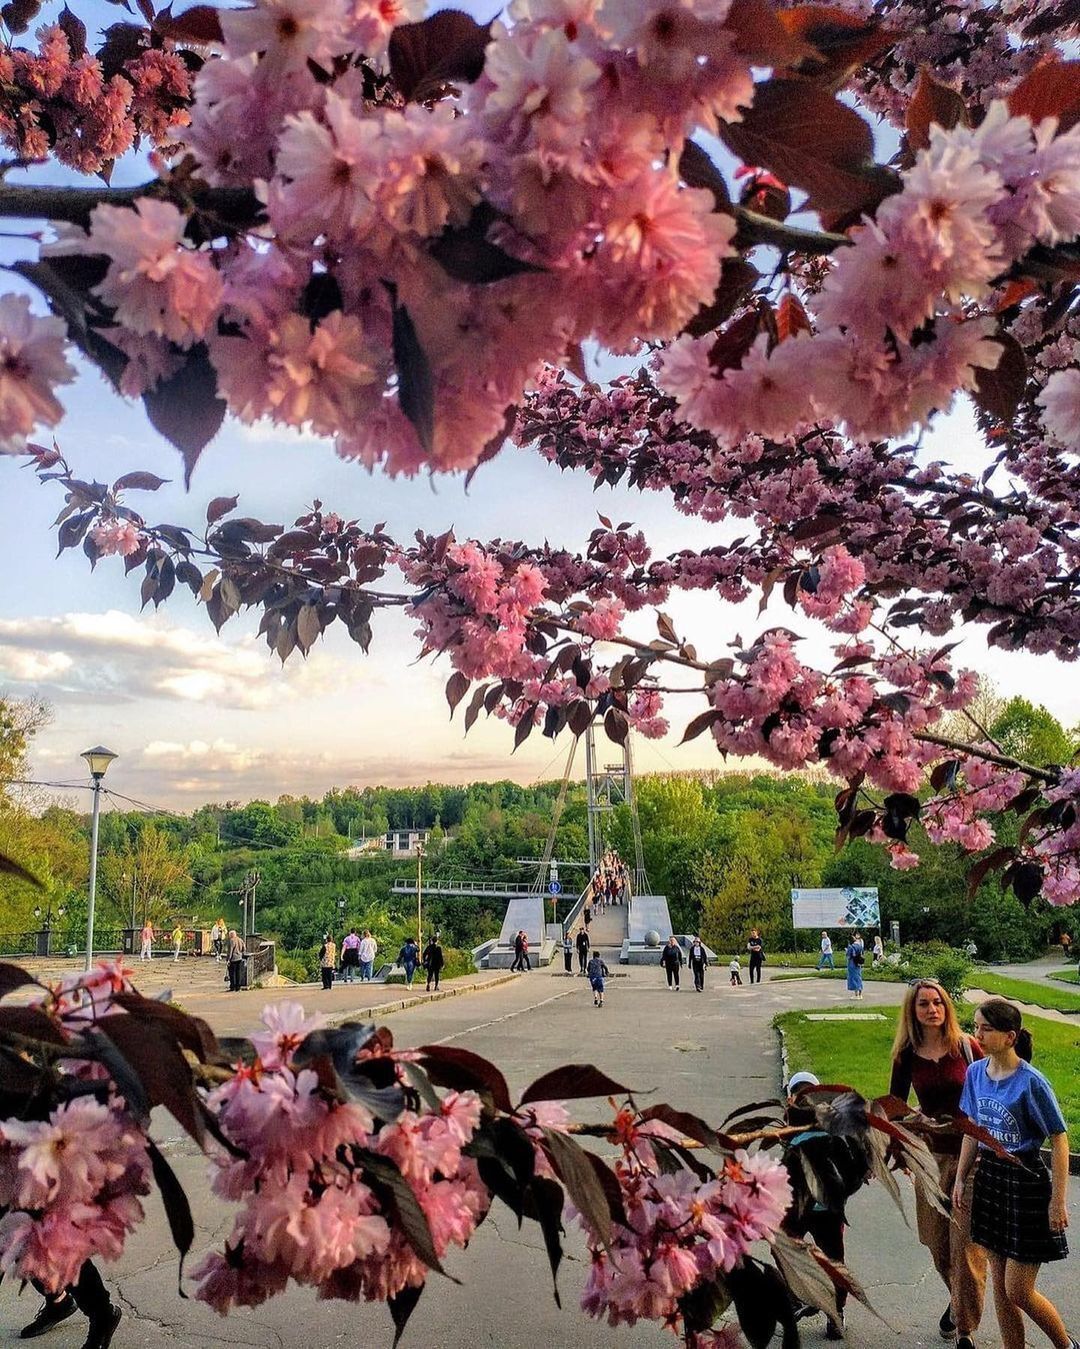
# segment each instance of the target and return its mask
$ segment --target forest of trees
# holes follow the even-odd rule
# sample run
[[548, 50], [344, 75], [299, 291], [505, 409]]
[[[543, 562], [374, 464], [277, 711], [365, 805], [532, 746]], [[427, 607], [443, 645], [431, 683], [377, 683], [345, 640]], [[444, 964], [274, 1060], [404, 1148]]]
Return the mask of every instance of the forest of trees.
[[[378, 853], [350, 859], [349, 843], [396, 827], [432, 829], [426, 878], [530, 881], [536, 872], [521, 860], [541, 857], [559, 789], [557, 781], [528, 787], [505, 781], [457, 786], [334, 788], [320, 800], [284, 795], [274, 802], [207, 804], [187, 816], [106, 809], [101, 818], [97, 931], [102, 935], [150, 918], [157, 926], [208, 926], [218, 915], [242, 925], [241, 897], [257, 872], [255, 925], [288, 952], [310, 952], [326, 928], [368, 925], [387, 947], [416, 925], [413, 900], [391, 895], [392, 880], [413, 875], [415, 863]], [[1023, 958], [1051, 940], [1065, 914], [1037, 900], [1028, 910], [995, 883], [984, 883], [971, 903], [965, 895], [972, 858], [954, 845], [933, 845], [915, 829], [910, 841], [924, 860], [916, 871], [894, 872], [884, 849], [859, 839], [835, 851], [834, 783], [790, 774], [716, 773], [646, 776], [636, 786], [646, 871], [653, 892], [667, 894], [676, 931], [698, 931], [717, 949], [741, 948], [745, 931], [756, 924], [772, 950], [792, 950], [791, 887], [855, 884], [880, 886], [883, 921], [899, 920], [904, 940], [974, 940], [988, 959]], [[10, 952], [49, 916], [58, 946], [81, 945], [85, 931], [90, 822], [81, 802], [51, 800], [25, 785], [33, 736], [48, 720], [48, 708], [34, 702], [0, 698], [0, 852], [16, 857], [45, 884], [42, 893], [9, 876], [0, 876], [0, 940]], [[989, 698], [983, 710], [991, 736], [1011, 754], [1036, 764], [1068, 762], [1077, 750], [1074, 737], [1046, 710], [1018, 697], [1006, 702]], [[497, 900], [428, 897], [424, 924], [441, 927], [446, 944], [468, 949], [496, 933], [503, 913]], [[556, 836], [555, 856], [566, 863], [588, 857], [584, 784], [570, 789]], [[632, 827], [625, 807], [617, 807], [607, 821], [606, 840], [632, 859]], [[995, 822], [1000, 839], [1016, 838], [1016, 818], [1006, 814]], [[586, 872], [568, 868], [563, 876], [567, 895]]]

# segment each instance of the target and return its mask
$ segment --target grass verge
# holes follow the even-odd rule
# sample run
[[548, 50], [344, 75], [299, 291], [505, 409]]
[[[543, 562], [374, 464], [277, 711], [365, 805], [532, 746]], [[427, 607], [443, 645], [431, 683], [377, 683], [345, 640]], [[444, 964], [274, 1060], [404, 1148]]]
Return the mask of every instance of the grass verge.
[[1060, 972], [1051, 973], [1048, 977], [1052, 980], [1075, 985], [1080, 983], [1080, 974], [1075, 970], [1064, 970]]
[[[783, 1013], [773, 1021], [786, 1038], [790, 1071], [810, 1070], [823, 1082], [848, 1084], [869, 1098], [888, 1093], [891, 1071], [891, 1049], [898, 1008], [878, 1007], [864, 1010], [885, 1016], [885, 1021], [843, 1021], [831, 1026], [828, 1020], [809, 1021], [805, 1012]], [[1080, 1074], [1075, 1070], [1080, 1042], [1080, 1028], [1030, 1015], [1024, 1019], [1034, 1038], [1034, 1065], [1051, 1081], [1067, 1122], [1071, 1150], [1080, 1152]], [[852, 1014], [849, 1007], [829, 1015]]]
[[1080, 993], [1074, 993], [1064, 988], [1057, 988], [1047, 982], [1028, 981], [991, 973], [980, 969], [971, 974], [969, 982], [975, 987], [984, 989], [991, 994], [1066, 1013], [1080, 1013]]

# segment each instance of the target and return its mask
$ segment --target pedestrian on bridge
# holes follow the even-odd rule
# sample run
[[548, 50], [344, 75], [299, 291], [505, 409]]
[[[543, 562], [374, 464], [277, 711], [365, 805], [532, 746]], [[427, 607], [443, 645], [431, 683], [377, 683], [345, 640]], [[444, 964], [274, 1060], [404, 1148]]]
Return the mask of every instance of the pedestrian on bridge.
[[369, 929], [365, 929], [363, 937], [359, 944], [358, 951], [360, 967], [360, 981], [371, 981], [373, 975], [374, 963], [378, 948], [378, 944]]
[[515, 938], [514, 948], [515, 952], [514, 960], [510, 968], [512, 972], [524, 972], [531, 969], [529, 954], [527, 933], [523, 930], [519, 930]]
[[572, 975], [572, 966], [574, 950], [573, 942], [568, 934], [563, 938], [563, 953], [565, 972]]
[[420, 959], [420, 953], [418, 943], [409, 935], [398, 954], [398, 963], [404, 968], [407, 986], [411, 987], [415, 971]]
[[332, 986], [337, 958], [337, 948], [336, 943], [328, 931], [324, 936], [319, 955], [320, 970], [323, 990], [329, 990]]
[[355, 971], [359, 970], [360, 964], [360, 939], [354, 926], [343, 939], [341, 950], [341, 964], [344, 982], [349, 983], [353, 982]]
[[708, 964], [707, 952], [699, 936], [695, 935], [689, 949], [689, 965], [693, 974], [695, 991], [703, 991], [704, 983], [704, 971]]
[[141, 947], [140, 960], [152, 960], [152, 949], [154, 938], [154, 931], [152, 923], [147, 919], [141, 931]]
[[583, 926], [577, 934], [576, 943], [579, 965], [579, 972], [582, 976], [586, 975], [590, 946], [590, 940], [587, 929]]
[[423, 962], [427, 975], [426, 991], [430, 992], [434, 982], [434, 991], [438, 991], [441, 970], [445, 962], [444, 953], [437, 932], [431, 938], [424, 952]]
[[680, 983], [680, 971], [684, 961], [683, 952], [675, 936], [671, 935], [661, 954], [660, 961], [666, 971], [668, 989], [674, 987], [675, 991], [679, 991]]
[[243, 940], [235, 930], [230, 930], [227, 935], [227, 967], [230, 992], [235, 991], [240, 991], [242, 977], [245, 961], [245, 949]]
[[172, 938], [174, 946], [174, 962], [178, 961], [181, 953], [184, 939], [184, 930], [178, 922], [172, 933]]
[[588, 962], [587, 973], [594, 996], [594, 1006], [602, 1007], [604, 1003], [605, 979], [610, 976], [608, 968], [597, 950]]

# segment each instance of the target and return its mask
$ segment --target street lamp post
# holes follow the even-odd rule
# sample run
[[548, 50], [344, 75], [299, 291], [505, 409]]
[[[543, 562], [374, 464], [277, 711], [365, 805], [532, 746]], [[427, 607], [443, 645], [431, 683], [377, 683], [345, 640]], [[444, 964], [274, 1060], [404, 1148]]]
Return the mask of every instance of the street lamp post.
[[93, 793], [91, 855], [87, 924], [86, 970], [91, 970], [93, 959], [94, 920], [96, 889], [96, 880], [101, 782], [111, 762], [118, 756], [100, 745], [82, 753], [81, 757], [87, 762], [93, 782]]

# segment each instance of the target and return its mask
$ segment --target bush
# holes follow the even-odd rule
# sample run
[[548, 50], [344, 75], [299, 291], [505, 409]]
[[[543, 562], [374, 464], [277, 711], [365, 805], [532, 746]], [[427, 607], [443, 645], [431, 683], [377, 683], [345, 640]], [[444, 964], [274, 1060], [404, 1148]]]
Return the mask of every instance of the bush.
[[939, 942], [919, 943], [902, 948], [898, 968], [908, 979], [921, 978], [935, 979], [948, 992], [954, 1003], [962, 1003], [965, 989], [971, 974], [972, 962], [965, 952]]
[[277, 960], [278, 973], [284, 977], [292, 980], [297, 983], [306, 983], [312, 981], [312, 977], [304, 960], [292, 955], [278, 955]]

